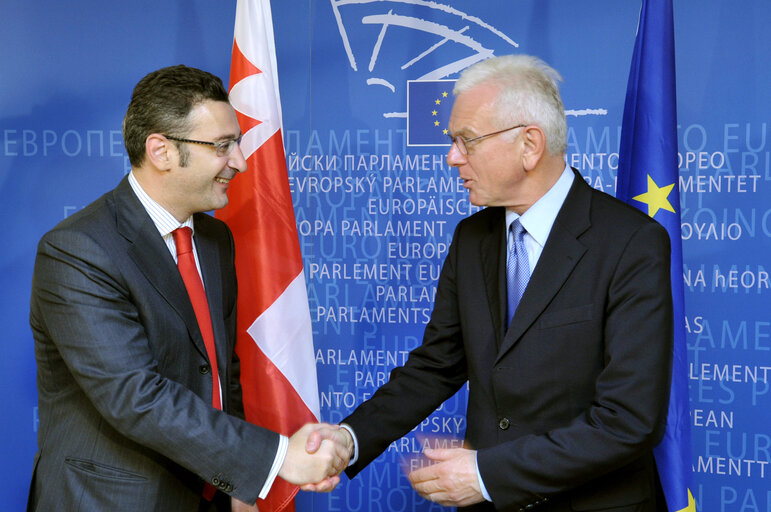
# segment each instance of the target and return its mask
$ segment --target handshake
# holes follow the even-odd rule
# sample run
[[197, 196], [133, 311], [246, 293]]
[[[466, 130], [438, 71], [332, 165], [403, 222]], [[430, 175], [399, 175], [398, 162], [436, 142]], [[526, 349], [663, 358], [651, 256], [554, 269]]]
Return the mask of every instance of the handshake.
[[[339, 475], [347, 467], [354, 452], [354, 440], [350, 432], [341, 426], [322, 423], [318, 424], [307, 424], [290, 437], [288, 450], [279, 474], [283, 479], [300, 486], [303, 491], [331, 492], [340, 481]], [[476, 461], [476, 451], [465, 446], [461, 443], [448, 445], [441, 439], [432, 440], [426, 439], [423, 448], [424, 460], [416, 460], [417, 464], [410, 464], [408, 478], [411, 485], [419, 495], [428, 500], [446, 506], [465, 507], [488, 499], [482, 489]]]
[[293, 484], [299, 485], [304, 491], [330, 492], [336, 487], [340, 480], [339, 476], [348, 465], [354, 450], [354, 442], [350, 433], [345, 429], [339, 426], [325, 423], [313, 424], [308, 423], [289, 438], [289, 444], [284, 462], [279, 471], [278, 475], [283, 479]]

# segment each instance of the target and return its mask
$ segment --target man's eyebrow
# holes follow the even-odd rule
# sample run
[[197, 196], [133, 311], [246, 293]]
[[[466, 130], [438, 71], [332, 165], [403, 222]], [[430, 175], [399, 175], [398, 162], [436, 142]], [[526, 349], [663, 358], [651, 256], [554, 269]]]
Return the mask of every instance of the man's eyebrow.
[[243, 136], [243, 135], [239, 130], [238, 135], [236, 135], [228, 134], [217, 137], [213, 140], [217, 141], [220, 141], [237, 140]]
[[467, 139], [475, 137], [473, 133], [469, 134], [469, 130], [466, 127], [458, 129], [459, 130], [455, 131], [450, 130], [450, 131], [449, 135], [454, 136], [452, 137], [459, 136]]

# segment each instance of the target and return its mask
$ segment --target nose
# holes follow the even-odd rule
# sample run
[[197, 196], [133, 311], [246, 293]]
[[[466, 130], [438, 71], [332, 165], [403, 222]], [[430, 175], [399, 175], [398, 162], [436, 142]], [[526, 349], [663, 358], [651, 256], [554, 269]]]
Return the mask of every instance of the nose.
[[236, 143], [235, 147], [231, 152], [229, 156], [229, 167], [240, 173], [247, 171], [247, 163], [239, 143]]
[[466, 155], [462, 154], [457, 145], [453, 142], [448, 152], [446, 159], [449, 166], [458, 167], [466, 163], [467, 161]]

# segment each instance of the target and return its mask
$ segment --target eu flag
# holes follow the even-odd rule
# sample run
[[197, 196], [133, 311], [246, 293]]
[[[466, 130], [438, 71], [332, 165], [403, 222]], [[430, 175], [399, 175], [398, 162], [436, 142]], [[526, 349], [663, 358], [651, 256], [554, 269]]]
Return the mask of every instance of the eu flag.
[[448, 126], [453, 100], [452, 92], [456, 80], [436, 80], [432, 81], [408, 81], [407, 94], [407, 146], [449, 146], [451, 142], [448, 136], [449, 132]]
[[659, 222], [667, 229], [671, 240], [671, 275], [675, 323], [673, 371], [666, 432], [664, 438], [654, 451], [662, 486], [670, 512], [695, 511], [695, 504], [691, 494], [692, 478], [686, 344], [684, 322], [684, 291], [682, 277], [682, 250], [678, 177], [675, 67], [673, 15], [672, 0], [643, 0], [627, 89], [620, 142], [617, 193], [618, 198], [640, 209]]

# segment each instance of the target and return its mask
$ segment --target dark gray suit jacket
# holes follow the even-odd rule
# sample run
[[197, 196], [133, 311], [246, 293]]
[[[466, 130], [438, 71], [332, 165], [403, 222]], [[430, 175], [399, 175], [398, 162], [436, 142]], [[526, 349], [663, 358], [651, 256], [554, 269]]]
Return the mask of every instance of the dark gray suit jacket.
[[241, 500], [254, 502], [267, 477], [278, 446], [278, 435], [243, 421], [238, 360], [234, 352], [237, 295], [232, 234], [222, 222], [202, 213], [194, 216], [196, 246], [212, 318], [226, 414], [211, 407], [212, 379], [208, 358], [189, 297], [174, 261], [155, 226], [124, 178], [117, 188], [62, 222], [40, 240], [33, 277], [30, 321], [35, 341], [40, 427], [28, 509], [43, 511], [198, 511], [204, 479]]
[[[670, 248], [666, 230], [646, 216], [606, 194], [592, 190], [575, 170], [574, 182], [554, 224], [510, 328], [506, 331], [505, 238], [505, 209], [488, 208], [459, 223], [440, 276], [434, 309], [421, 346], [412, 352], [405, 366], [394, 370], [389, 382], [345, 420], [357, 434], [361, 457], [348, 473], [351, 477], [469, 381], [466, 440], [478, 453], [478, 468], [497, 510], [561, 511], [566, 510], [654, 510], [655, 470], [651, 451], [661, 436], [669, 389], [673, 324], [670, 281]], [[494, 507], [484, 503], [476, 508], [489, 511]]]

